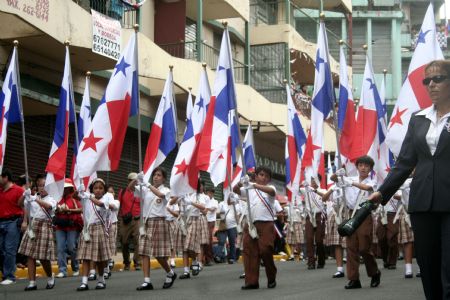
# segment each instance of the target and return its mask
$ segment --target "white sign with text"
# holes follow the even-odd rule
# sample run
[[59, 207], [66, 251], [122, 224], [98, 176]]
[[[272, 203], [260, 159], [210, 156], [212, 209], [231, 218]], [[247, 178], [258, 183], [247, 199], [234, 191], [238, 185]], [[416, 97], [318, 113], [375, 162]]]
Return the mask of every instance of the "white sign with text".
[[113, 19], [102, 14], [94, 10], [91, 10], [92, 15], [93, 33], [93, 40], [92, 51], [101, 55], [117, 60], [119, 59], [121, 51], [121, 26], [120, 21]]

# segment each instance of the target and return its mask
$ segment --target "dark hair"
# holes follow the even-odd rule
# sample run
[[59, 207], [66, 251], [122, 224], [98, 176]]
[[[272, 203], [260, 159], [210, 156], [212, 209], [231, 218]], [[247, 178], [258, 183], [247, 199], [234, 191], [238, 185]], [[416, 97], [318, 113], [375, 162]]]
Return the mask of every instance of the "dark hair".
[[8, 181], [13, 181], [13, 176], [11, 170], [7, 169], [3, 169], [1, 175], [3, 177], [8, 177]]
[[272, 177], [272, 170], [270, 168], [263, 166], [258, 166], [255, 171], [255, 175], [257, 175], [261, 172], [264, 172], [268, 174], [271, 179]]
[[209, 192], [213, 192], [214, 194], [215, 190], [214, 186], [210, 186], [206, 188], [206, 191]]
[[[17, 185], [22, 186], [26, 184], [27, 182], [26, 178], [27, 179], [25, 174], [19, 176], [16, 182]], [[28, 182], [32, 183], [31, 177], [30, 179], [28, 176]]]
[[45, 179], [47, 178], [42, 174], [37, 174], [35, 177], [33, 182], [31, 182], [32, 189], [33, 188], [37, 188], [38, 181], [42, 179], [46, 180]]
[[157, 167], [152, 171], [151, 176], [150, 178], [153, 179], [153, 177], [157, 171], [161, 172], [162, 175], [165, 181], [167, 178], [167, 172], [163, 167], [159, 166]]
[[356, 164], [357, 167], [360, 164], [365, 164], [369, 165], [372, 170], [374, 166], [374, 161], [370, 156], [366, 155], [364, 156], [362, 156], [357, 159], [355, 164]]
[[438, 67], [445, 72], [447, 76], [450, 76], [450, 61], [448, 60], [436, 60], [432, 61], [425, 66], [425, 70], [423, 71], [427, 71], [430, 68], [434, 66]]
[[99, 178], [95, 179], [94, 179], [92, 183], [89, 185], [89, 189], [90, 193], [93, 193], [93, 188], [96, 183], [101, 183], [103, 185], [105, 193], [107, 192], [108, 185], [101, 179]]
[[322, 178], [321, 174], [317, 174], [317, 176], [319, 180], [320, 183], [322, 179]]
[[201, 189], [202, 186], [204, 191], [205, 187], [205, 181], [203, 179], [199, 178], [198, 177], [197, 190], [197, 194], [200, 193]]

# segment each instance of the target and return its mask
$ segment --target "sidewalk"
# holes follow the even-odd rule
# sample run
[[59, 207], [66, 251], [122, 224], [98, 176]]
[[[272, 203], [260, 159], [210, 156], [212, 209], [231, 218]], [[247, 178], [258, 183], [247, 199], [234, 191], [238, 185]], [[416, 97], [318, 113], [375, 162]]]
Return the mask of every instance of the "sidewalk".
[[[123, 272], [124, 265], [122, 261], [123, 259], [121, 253], [119, 253], [113, 257], [114, 263], [115, 261], [113, 272]], [[26, 279], [28, 275], [27, 268], [22, 269], [16, 269], [16, 279]], [[37, 268], [36, 273], [37, 277], [46, 277], [45, 272], [41, 266]], [[151, 259], [151, 269], [156, 269], [160, 268], [160, 266], [156, 259]], [[176, 257], [175, 262], [177, 267], [183, 267], [183, 259], [180, 257]], [[274, 255], [274, 260], [279, 261], [287, 259], [287, 256], [283, 255]], [[52, 270], [55, 275], [59, 272], [55, 261], [52, 265]], [[72, 276], [72, 271], [69, 263], [68, 270], [68, 276]], [[242, 256], [238, 262], [242, 263]], [[130, 269], [134, 271], [133, 264]]]

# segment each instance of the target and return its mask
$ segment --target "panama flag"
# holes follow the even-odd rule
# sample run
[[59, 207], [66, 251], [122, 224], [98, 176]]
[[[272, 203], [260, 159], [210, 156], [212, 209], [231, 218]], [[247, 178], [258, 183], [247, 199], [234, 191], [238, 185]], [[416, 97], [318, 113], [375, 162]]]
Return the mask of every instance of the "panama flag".
[[69, 123], [74, 121], [74, 115], [72, 103], [73, 88], [72, 81], [70, 59], [70, 54], [68, 46], [66, 46], [65, 65], [61, 89], [59, 106], [57, 111], [54, 137], [46, 169], [47, 174], [45, 186], [45, 190], [55, 199], [58, 201], [62, 198], [64, 187], [65, 176], [68, 145], [69, 127]]
[[374, 170], [378, 170], [379, 164], [379, 146], [385, 142], [385, 126], [382, 121], [385, 115], [385, 111], [375, 82], [371, 63], [369, 58], [366, 54], [366, 62], [361, 92], [361, 96], [358, 108], [355, 135], [353, 143], [353, 161], [364, 155], [370, 156], [375, 162]]
[[79, 177], [86, 177], [90, 176], [97, 171], [115, 171], [119, 166], [123, 143], [125, 136], [129, 117], [137, 114], [139, 109], [138, 100], [138, 85], [137, 62], [136, 36], [133, 34], [114, 69], [108, 84], [106, 90], [90, 126], [88, 132], [80, 143], [79, 151], [77, 157]]
[[197, 153], [197, 147], [201, 132], [203, 129], [204, 123], [206, 116], [207, 107], [210, 101], [211, 93], [206, 71], [204, 67], [200, 77], [198, 93], [193, 106], [191, 94], [189, 94], [187, 107], [186, 126], [186, 130], [175, 161], [170, 180], [171, 192], [173, 196], [180, 196], [195, 192], [197, 189], [199, 174], [199, 170], [196, 165], [195, 160]]
[[[312, 161], [304, 166], [306, 167], [305, 172], [308, 173], [307, 179], [309, 182], [310, 176], [317, 178], [318, 173], [324, 171], [324, 159], [323, 155], [324, 151], [324, 122], [327, 118], [333, 106], [333, 93], [334, 93], [330, 67], [328, 59], [328, 44], [325, 25], [323, 21], [321, 21], [319, 30], [318, 41], [318, 47], [316, 57], [314, 88], [311, 109], [311, 129], [310, 127], [311, 140], [309, 146], [312, 157]], [[322, 176], [322, 182], [326, 179]]]
[[[245, 166], [245, 170], [248, 172], [255, 172], [256, 168], [256, 162], [255, 147], [254, 142], [252, 125], [249, 123], [243, 142], [243, 146]], [[239, 183], [240, 180], [243, 175], [243, 166], [242, 157], [238, 153], [237, 164], [233, 171], [232, 182], [232, 187]]]
[[236, 147], [239, 146], [239, 125], [236, 113], [236, 103], [232, 59], [228, 29], [226, 28], [223, 34], [213, 91], [208, 110], [203, 130], [201, 135], [196, 163], [200, 170], [206, 171], [210, 173], [211, 179], [215, 186], [225, 181], [227, 175], [231, 179], [232, 172], [231, 167], [237, 162]]
[[301, 177], [302, 154], [305, 152], [306, 136], [302, 127], [298, 113], [295, 107], [291, 96], [291, 92], [288, 84], [286, 84], [287, 100], [287, 112], [288, 116], [287, 123], [287, 132], [285, 148], [286, 168], [286, 185], [288, 200], [292, 201], [292, 195], [296, 195], [298, 194]]
[[352, 92], [348, 80], [348, 76], [346, 60], [345, 56], [344, 45], [341, 45], [340, 50], [340, 73], [339, 98], [338, 121], [338, 129], [340, 134], [339, 141], [339, 147], [341, 163], [346, 166], [347, 172], [354, 168], [349, 160], [351, 156], [353, 138], [356, 130], [355, 109]]
[[415, 112], [431, 106], [431, 100], [422, 81], [424, 77], [424, 69], [427, 64], [434, 60], [439, 60], [444, 59], [442, 52], [437, 41], [436, 34], [434, 13], [432, 4], [430, 4], [425, 15], [421, 29], [418, 36], [416, 47], [409, 66], [408, 75], [401, 89], [388, 126], [387, 142], [394, 155], [398, 155], [405, 136], [411, 115]]
[[16, 47], [14, 47], [13, 53], [11, 59], [2, 88], [0, 92], [0, 105], [1, 109], [0, 130], [0, 171], [1, 173], [4, 163], [4, 158], [6, 146], [7, 132], [7, 127], [9, 123], [13, 123], [20, 122], [21, 116], [19, 101], [20, 85], [19, 87], [18, 57]]
[[[390, 155], [390, 151], [385, 139], [387, 132], [387, 109], [385, 96], [386, 94], [385, 79], [384, 76], [381, 85], [379, 95], [380, 101], [377, 105], [378, 125], [378, 133], [379, 143], [378, 160], [377, 169], [375, 169], [377, 176], [377, 180], [380, 182], [384, 181], [391, 168]], [[377, 98], [374, 99], [378, 102]]]
[[[85, 88], [79, 114], [78, 123], [77, 121], [78, 140], [79, 144], [88, 134], [91, 126], [91, 115], [90, 92], [90, 81], [89, 76], [86, 76], [85, 84]], [[72, 163], [71, 176], [73, 180], [75, 186], [78, 190], [78, 188], [82, 182], [87, 189], [91, 181], [97, 177], [96, 171], [91, 176], [85, 177], [81, 179], [78, 174], [77, 157], [78, 149], [79, 145], [77, 145], [75, 140], [74, 147], [74, 155]]]
[[151, 128], [151, 130], [147, 146], [143, 169], [144, 175], [144, 181], [148, 182], [154, 169], [160, 165], [166, 158], [169, 153], [176, 147], [177, 129], [175, 114], [175, 108], [173, 100], [173, 80], [172, 71], [170, 71], [165, 83], [163, 92], [155, 118]]

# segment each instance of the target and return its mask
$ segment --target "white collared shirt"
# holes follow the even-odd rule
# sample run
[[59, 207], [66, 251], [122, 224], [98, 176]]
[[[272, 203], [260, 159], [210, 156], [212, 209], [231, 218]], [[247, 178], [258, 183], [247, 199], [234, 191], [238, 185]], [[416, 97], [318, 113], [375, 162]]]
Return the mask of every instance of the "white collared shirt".
[[[178, 204], [175, 203], [175, 204], [170, 205], [170, 203], [167, 203], [166, 208], [167, 208], [175, 212], [179, 212], [180, 209], [179, 208]], [[176, 220], [176, 217], [172, 215], [168, 210], [166, 213], [166, 220], [168, 221], [172, 221]]]
[[[308, 191], [308, 189], [302, 188], [300, 188], [300, 193], [305, 196], [304, 197], [306, 209], [313, 214], [321, 213], [324, 209], [324, 207], [322, 197], [313, 191], [312, 190]], [[321, 189], [317, 189], [323, 193], [327, 192], [326, 191]], [[305, 193], [308, 193], [309, 199], [307, 199], [307, 194]]]
[[215, 222], [216, 220], [218, 205], [219, 207], [218, 201], [213, 198], [209, 198], [209, 195], [207, 200], [206, 207], [207, 209], [211, 209], [215, 208], [215, 212], [214, 210], [213, 212], [208, 210], [206, 216], [208, 222]]
[[92, 224], [101, 222], [99, 215], [103, 220], [104, 223], [106, 220], [106, 216], [108, 212], [109, 208], [109, 202], [115, 201], [113, 195], [110, 193], [105, 193], [99, 201], [104, 205], [104, 207], [98, 206], [93, 203], [90, 199], [91, 195], [93, 196], [93, 194], [86, 192], [86, 198], [82, 198], [81, 200], [83, 208], [83, 212], [85, 220], [87, 224]]
[[429, 129], [426, 135], [426, 141], [432, 155], [435, 153], [439, 140], [441, 134], [443, 130], [448, 118], [450, 117], [450, 113], [446, 114], [437, 121], [437, 111], [434, 105], [433, 105], [417, 113], [416, 115], [420, 115], [424, 116], [431, 121]]
[[[208, 195], [202, 193], [197, 195], [197, 193], [190, 194], [192, 195], [186, 196], [193, 202], [197, 202], [197, 203], [202, 205], [206, 205], [207, 197], [209, 200], [209, 196], [206, 196]], [[201, 211], [197, 208], [190, 204], [186, 206], [186, 210], [187, 210], [189, 216], [195, 217], [199, 217], [201, 213]]]
[[[143, 206], [143, 215], [144, 219], [150, 218], [163, 217], [167, 217], [167, 212], [166, 207], [170, 197], [170, 189], [163, 185], [159, 185], [157, 189], [165, 196], [162, 198], [160, 198], [153, 193], [149, 187], [143, 186], [142, 191], [144, 197]], [[135, 190], [135, 196], [139, 198], [139, 187], [137, 186]]]
[[[108, 211], [109, 215], [108, 216], [109, 220], [111, 223], [115, 223], [118, 222], [118, 214], [120, 207], [120, 201], [116, 199], [112, 199], [109, 203], [109, 207], [110, 209]], [[114, 206], [116, 208], [111, 208]]]
[[[219, 212], [224, 215], [225, 215], [225, 220], [226, 228], [229, 229], [237, 227], [236, 217], [235, 212], [235, 208], [234, 210], [233, 205], [228, 205], [227, 201], [222, 201], [219, 205]], [[240, 208], [238, 204], [235, 205], [236, 211], [236, 212], [239, 216], [240, 212]]]
[[[361, 190], [354, 186], [350, 186], [352, 187], [346, 187], [345, 190], [346, 200], [347, 206], [348, 208], [353, 210], [357, 204], [359, 194], [362, 193], [362, 200], [368, 196], [370, 192]], [[375, 192], [376, 189], [376, 181], [369, 176], [362, 181], [359, 181], [359, 176], [354, 176], [352, 177], [348, 177], [354, 182], [358, 182], [372, 187]], [[355, 208], [359, 210], [359, 207]]]
[[[259, 190], [253, 189], [248, 190], [249, 194], [250, 206], [252, 213], [253, 221], [273, 221], [274, 219], [272, 215], [275, 215], [274, 205], [275, 197], [268, 194]], [[273, 189], [276, 194], [276, 188], [272, 185], [266, 185]], [[241, 188], [241, 194], [245, 194], [246, 192], [244, 188]], [[265, 206], [268, 205], [269, 209]], [[263, 203], [264, 200], [266, 204]]]
[[[45, 220], [49, 219], [48, 215], [46, 213], [47, 211], [50, 216], [53, 216], [57, 204], [53, 197], [52, 198], [49, 194], [43, 198], [40, 198], [40, 200], [46, 202], [46, 203], [51, 205], [51, 209], [47, 210], [43, 207], [42, 207], [35, 201], [28, 202], [28, 207], [24, 207], [29, 210], [29, 214], [32, 218], [41, 219], [45, 219]], [[30, 197], [39, 197], [34, 195]], [[46, 212], [43, 211], [45, 210]]]

